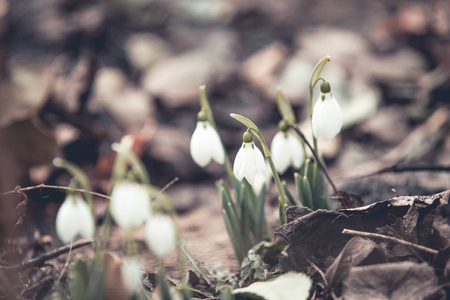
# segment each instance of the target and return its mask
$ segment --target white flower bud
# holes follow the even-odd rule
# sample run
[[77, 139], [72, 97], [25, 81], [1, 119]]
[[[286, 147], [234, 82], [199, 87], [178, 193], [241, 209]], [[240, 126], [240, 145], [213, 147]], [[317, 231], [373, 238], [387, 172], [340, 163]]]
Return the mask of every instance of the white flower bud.
[[68, 244], [78, 233], [87, 238], [92, 238], [94, 235], [95, 226], [94, 225], [94, 219], [90, 209], [86, 202], [78, 195], [69, 194], [61, 206], [56, 217], [56, 228], [57, 234], [61, 241]]
[[225, 161], [225, 153], [219, 136], [216, 130], [212, 127], [208, 121], [198, 121], [194, 132], [191, 139], [190, 145], [190, 149], [191, 155], [193, 159], [199, 167], [204, 167], [210, 163], [212, 159], [213, 160], [222, 165]]
[[303, 163], [304, 159], [304, 153], [302, 145], [298, 139], [290, 132], [285, 132], [279, 131], [274, 137], [272, 141], [271, 148], [271, 152], [273, 161], [278, 173], [282, 174], [285, 173], [289, 166], [299, 169]]
[[233, 167], [233, 171], [236, 177], [240, 182], [245, 177], [248, 182], [253, 186], [255, 179], [257, 172], [265, 178], [266, 178], [266, 174], [265, 161], [261, 151], [257, 148], [253, 142], [243, 143], [236, 156]]
[[124, 181], [116, 183], [112, 192], [110, 206], [111, 214], [114, 220], [122, 229], [127, 230], [135, 229], [142, 225], [149, 217], [151, 213], [150, 198], [149, 194], [145, 186], [133, 182]]
[[323, 101], [321, 97], [316, 101], [314, 108], [312, 118], [312, 125], [314, 136], [317, 138], [324, 136], [331, 140], [339, 133], [342, 127], [343, 123], [343, 119], [342, 112], [338, 103], [334, 97], [331, 93], [326, 93], [328, 94], [323, 94], [325, 99]]

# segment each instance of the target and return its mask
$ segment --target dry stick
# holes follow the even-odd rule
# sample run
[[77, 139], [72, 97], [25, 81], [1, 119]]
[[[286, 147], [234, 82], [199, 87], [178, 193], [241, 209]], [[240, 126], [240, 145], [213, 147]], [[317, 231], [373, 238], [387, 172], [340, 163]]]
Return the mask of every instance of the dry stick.
[[179, 181], [179, 177], [175, 177], [175, 178], [165, 185], [160, 191], [162, 193], [163, 193], [173, 185], [177, 182]]
[[0, 198], [2, 196], [19, 192], [23, 192], [31, 190], [46, 188], [55, 189], [66, 190], [75, 191], [92, 194], [92, 195], [100, 197], [107, 199], [110, 199], [110, 196], [105, 195], [100, 193], [89, 191], [82, 189], [66, 187], [62, 186], [58, 186], [43, 184], [39, 184], [39, 185], [23, 188], [19, 186], [17, 186], [14, 190], [6, 192], [0, 194]]
[[423, 171], [434, 172], [450, 172], [450, 166], [438, 166], [440, 165], [432, 166], [400, 166], [396, 164], [389, 167], [383, 168], [375, 172], [364, 175], [357, 177], [352, 178], [352, 180], [356, 179], [360, 179], [376, 175], [378, 175], [391, 172], [391, 173], [410, 172], [419, 172]]
[[328, 286], [328, 283], [325, 275], [322, 270], [308, 258], [306, 259], [309, 264], [320, 274], [325, 284], [325, 286]]
[[309, 143], [304, 135], [298, 126], [294, 124], [291, 125], [291, 126], [294, 130], [302, 139], [309, 148], [311, 151], [313, 155], [319, 166], [324, 173], [326, 177], [333, 189], [335, 193], [335, 194], [339, 194], [337, 189], [329, 175], [325, 167], [322, 163], [317, 154]]
[[80, 248], [93, 243], [93, 240], [89, 239], [84, 239], [72, 244], [63, 246], [48, 253], [39, 257], [30, 260], [24, 263], [14, 265], [10, 266], [4, 266], [0, 267], [0, 271], [11, 271], [22, 270], [43, 264], [44, 262], [52, 259], [60, 255], [75, 249]]
[[347, 234], [351, 235], [358, 236], [373, 238], [377, 238], [386, 240], [390, 241], [407, 246], [409, 246], [428, 253], [435, 255], [437, 255], [439, 251], [423, 246], [415, 244], [396, 238], [379, 234], [366, 232], [352, 230], [350, 229], [343, 229], [342, 234]]

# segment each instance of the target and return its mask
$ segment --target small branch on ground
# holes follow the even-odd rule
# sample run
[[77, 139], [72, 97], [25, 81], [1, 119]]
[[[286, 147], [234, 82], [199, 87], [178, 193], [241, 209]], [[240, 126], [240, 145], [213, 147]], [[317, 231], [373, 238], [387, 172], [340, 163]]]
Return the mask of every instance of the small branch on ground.
[[435, 255], [437, 255], [439, 251], [420, 245], [415, 244], [396, 238], [384, 235], [373, 233], [358, 231], [353, 230], [349, 229], [343, 229], [342, 233], [345, 234], [364, 237], [381, 239], [394, 242], [400, 244], [418, 249], [419, 250]]
[[83, 239], [72, 244], [63, 246], [48, 253], [39, 257], [35, 258], [23, 263], [9, 266], [0, 266], [0, 272], [3, 271], [7, 272], [10, 271], [19, 271], [41, 265], [45, 262], [52, 259], [57, 257], [63, 254], [82, 247], [92, 244], [94, 240], [88, 239]]
[[91, 194], [95, 196], [101, 197], [106, 199], [110, 199], [110, 196], [109, 196], [99, 193], [85, 190], [85, 189], [72, 188], [63, 186], [58, 186], [43, 184], [39, 184], [39, 185], [23, 188], [19, 186], [17, 186], [14, 190], [6, 192], [0, 194], [0, 197], [3, 196], [15, 193], [19, 193], [32, 190], [45, 188], [54, 189], [67, 190], [74, 191]]
[[385, 173], [391, 173], [412, 172], [450, 172], [450, 166], [440, 166], [438, 165], [434, 166], [428, 165], [430, 166], [408, 166], [392, 165], [394, 166], [387, 167], [371, 173], [352, 178], [351, 179], [351, 180], [360, 179], [373, 176], [378, 175]]

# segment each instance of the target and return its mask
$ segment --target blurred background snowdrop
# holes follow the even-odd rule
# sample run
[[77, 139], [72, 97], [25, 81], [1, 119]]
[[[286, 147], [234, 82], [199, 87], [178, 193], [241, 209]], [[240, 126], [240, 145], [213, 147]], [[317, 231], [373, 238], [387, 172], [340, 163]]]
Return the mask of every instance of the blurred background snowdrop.
[[73, 239], [79, 234], [87, 238], [93, 238], [95, 229], [94, 220], [91, 210], [87, 204], [78, 193], [74, 194], [69, 192], [59, 210], [56, 219], [56, 229], [59, 239], [65, 243], [69, 243]]
[[143, 274], [141, 262], [138, 257], [134, 256], [131, 256], [124, 258], [121, 268], [121, 275], [122, 281], [127, 292], [130, 296], [134, 294], [141, 284], [141, 278]]
[[147, 222], [145, 233], [145, 240], [148, 246], [157, 257], [162, 260], [170, 253], [175, 250], [177, 243], [177, 235], [175, 225], [173, 221], [169, 216], [160, 214], [154, 214]]
[[110, 208], [111, 214], [116, 223], [124, 230], [129, 231], [137, 228], [147, 221], [151, 214], [150, 196], [148, 191], [144, 185], [128, 181], [119, 181], [114, 187], [111, 195]]

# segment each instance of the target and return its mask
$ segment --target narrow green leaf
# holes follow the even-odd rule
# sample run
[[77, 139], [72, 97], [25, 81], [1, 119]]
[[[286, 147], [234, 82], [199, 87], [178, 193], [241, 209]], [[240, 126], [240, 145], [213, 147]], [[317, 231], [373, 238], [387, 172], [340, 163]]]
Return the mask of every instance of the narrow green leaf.
[[290, 102], [285, 96], [281, 90], [282, 89], [278, 89], [277, 92], [277, 104], [279, 112], [283, 119], [287, 121], [292, 124], [296, 123], [296, 119], [294, 111], [292, 106]]
[[285, 181], [283, 181], [282, 184], [286, 195], [290, 203], [290, 205], [297, 205], [299, 204], [295, 199], [291, 192], [289, 190]]
[[300, 200], [300, 203], [304, 206], [308, 206], [306, 202], [305, 201], [304, 189], [303, 182], [303, 177], [298, 173], [294, 173], [294, 179], [298, 196]]
[[[282, 201], [279, 201], [279, 217], [281, 225], [284, 225], [286, 222], [285, 211], [284, 206]], [[280, 196], [279, 198], [281, 198]]]
[[308, 179], [305, 175], [303, 178], [303, 188], [305, 200], [304, 200], [308, 207], [314, 210], [316, 208], [314, 205], [313, 197], [310, 184]]
[[222, 212], [227, 231], [229, 235], [231, 243], [232, 244], [236, 259], [237, 259], [240, 265], [243, 259], [242, 250], [241, 252], [242, 247], [238, 241], [239, 238], [236, 235], [232, 226], [230, 218], [225, 209], [222, 209]]
[[70, 275], [69, 287], [71, 296], [72, 299], [77, 300], [84, 300], [86, 297], [86, 291], [88, 283], [88, 268], [86, 263], [81, 257], [77, 257], [72, 265]]

